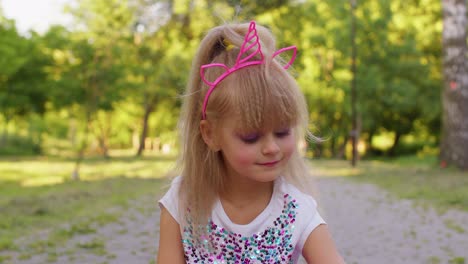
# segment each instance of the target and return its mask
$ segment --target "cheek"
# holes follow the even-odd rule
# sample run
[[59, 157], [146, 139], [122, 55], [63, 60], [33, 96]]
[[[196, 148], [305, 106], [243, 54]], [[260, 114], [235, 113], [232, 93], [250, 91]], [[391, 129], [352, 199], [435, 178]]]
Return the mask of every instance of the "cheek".
[[289, 139], [284, 142], [283, 149], [283, 153], [285, 157], [289, 158], [295, 150], [296, 148], [296, 142], [294, 137], [290, 137]]
[[232, 155], [233, 158], [235, 163], [242, 166], [242, 165], [246, 165], [250, 164], [256, 160], [256, 152], [251, 149], [247, 147], [238, 147], [234, 155]]

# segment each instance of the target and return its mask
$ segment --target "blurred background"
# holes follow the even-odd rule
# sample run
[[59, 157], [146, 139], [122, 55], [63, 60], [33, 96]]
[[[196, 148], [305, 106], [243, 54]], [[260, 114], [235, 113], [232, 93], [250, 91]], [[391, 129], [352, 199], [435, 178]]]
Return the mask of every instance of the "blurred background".
[[[328, 140], [319, 145], [309, 145], [307, 153], [309, 157], [349, 159], [354, 104], [357, 115], [358, 149], [362, 158], [405, 155], [437, 155], [441, 136], [442, 46], [442, 23], [440, 2], [427, 0], [409, 1], [387, 1], [371, 0], [356, 2], [353, 13], [351, 1], [291, 1], [279, 0], [259, 1], [156, 1], [144, 0], [122, 1], [101, 0], [91, 1], [4, 1], [0, 16], [1, 33], [0, 126], [0, 155], [73, 155], [80, 151], [87, 155], [111, 156], [111, 149], [132, 149], [135, 155], [151, 152], [172, 152], [177, 144], [175, 127], [180, 107], [180, 95], [185, 87], [194, 51], [206, 31], [212, 27], [226, 22], [255, 20], [271, 29], [277, 38], [278, 46], [297, 45], [300, 54], [294, 66], [294, 73], [308, 100], [312, 132]], [[356, 69], [351, 68], [354, 38]], [[354, 76], [356, 93], [353, 99], [352, 86]]]
[[[468, 148], [466, 136], [468, 125], [466, 105], [466, 71], [448, 71], [466, 66], [466, 7], [456, 1], [416, 0], [351, 0], [347, 1], [283, 0], [250, 1], [246, 0], [40, 0], [0, 0], [0, 211], [0, 250], [15, 250], [15, 239], [42, 227], [78, 219], [90, 219], [96, 224], [96, 213], [115, 205], [128, 207], [128, 201], [142, 194], [154, 194], [162, 185], [159, 179], [173, 166], [177, 152], [177, 120], [192, 58], [201, 39], [210, 28], [224, 23], [255, 20], [270, 29], [277, 38], [277, 47], [296, 45], [299, 51], [293, 72], [307, 99], [310, 115], [310, 131], [325, 140], [322, 144], [304, 143], [305, 155], [321, 169], [323, 175], [354, 176], [379, 184], [403, 197], [420, 198], [448, 208], [468, 209], [467, 173], [456, 168], [468, 168]], [[81, 221], [77, 232], [87, 232], [86, 225]], [[443, 52], [443, 43], [457, 53]], [[453, 119], [453, 111], [443, 109], [461, 109]], [[59, 243], [56, 236], [47, 243]], [[462, 42], [451, 41], [458, 37]]]

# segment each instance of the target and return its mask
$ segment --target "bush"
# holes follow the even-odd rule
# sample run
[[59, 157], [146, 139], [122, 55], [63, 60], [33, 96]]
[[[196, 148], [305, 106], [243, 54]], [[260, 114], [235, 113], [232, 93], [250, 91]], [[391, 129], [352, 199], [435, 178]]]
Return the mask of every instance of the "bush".
[[0, 156], [12, 156], [35, 155], [42, 154], [42, 147], [40, 143], [36, 142], [31, 138], [29, 138], [17, 135], [10, 135], [5, 139], [0, 139]]
[[421, 151], [425, 146], [429, 146], [429, 144], [425, 142], [411, 142], [413, 143], [400, 142], [395, 149], [394, 156], [410, 155], [414, 155]]

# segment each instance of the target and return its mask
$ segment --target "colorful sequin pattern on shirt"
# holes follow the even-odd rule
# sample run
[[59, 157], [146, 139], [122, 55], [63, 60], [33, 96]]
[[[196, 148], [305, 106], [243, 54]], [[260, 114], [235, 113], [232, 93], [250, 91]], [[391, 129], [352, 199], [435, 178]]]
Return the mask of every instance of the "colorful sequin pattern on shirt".
[[218, 226], [211, 221], [207, 226], [207, 236], [201, 239], [201, 246], [196, 247], [190, 222], [184, 230], [183, 239], [183, 244], [187, 263], [224, 263], [228, 264], [279, 263], [293, 263], [292, 257], [295, 245], [292, 244], [292, 237], [298, 206], [296, 200], [286, 193], [284, 196], [284, 206], [281, 214], [268, 228], [249, 237], [245, 237]]

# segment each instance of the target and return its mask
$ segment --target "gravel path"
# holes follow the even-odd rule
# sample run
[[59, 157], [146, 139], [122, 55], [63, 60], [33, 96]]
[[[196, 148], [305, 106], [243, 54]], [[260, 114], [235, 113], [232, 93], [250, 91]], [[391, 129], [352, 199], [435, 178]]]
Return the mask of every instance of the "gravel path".
[[399, 200], [371, 184], [360, 184], [341, 179], [332, 179], [328, 178], [320, 180], [319, 185], [321, 192], [321, 200], [325, 209], [325, 215], [340, 251], [348, 264], [358, 263], [363, 264], [394, 264], [452, 263], [456, 264], [468, 263], [468, 213], [452, 210], [442, 214], [437, 213], [433, 208], [423, 207], [407, 200]]
[[[457, 264], [468, 263], [468, 212], [450, 211], [439, 215], [434, 209], [420, 206], [410, 201], [398, 199], [371, 184], [362, 184], [339, 178], [323, 178], [318, 181], [320, 196], [319, 202], [322, 204], [324, 217], [328, 223], [340, 251], [348, 264], [423, 264], [452, 263]], [[135, 202], [134, 208], [126, 212], [119, 222], [108, 224], [92, 234], [76, 236], [60, 249], [56, 249], [52, 257], [50, 252], [33, 256], [22, 261], [17, 254], [11, 259], [11, 263], [31, 264], [42, 263], [112, 263], [125, 264], [154, 263], [154, 257], [156, 253], [159, 216], [154, 197], [144, 197]], [[96, 252], [95, 244], [102, 248]]]

